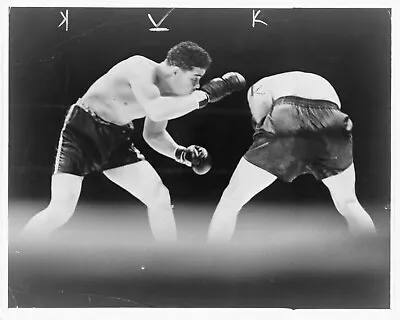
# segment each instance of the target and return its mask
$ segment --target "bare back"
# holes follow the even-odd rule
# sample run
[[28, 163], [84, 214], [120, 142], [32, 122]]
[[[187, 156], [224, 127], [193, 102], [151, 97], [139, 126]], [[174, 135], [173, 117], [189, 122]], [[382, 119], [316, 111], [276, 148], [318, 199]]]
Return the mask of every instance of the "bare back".
[[90, 87], [81, 100], [85, 105], [92, 110], [99, 116], [105, 120], [121, 125], [126, 124], [135, 119], [141, 118], [145, 116], [145, 111], [138, 101], [132, 89], [132, 84], [140, 86], [139, 90], [144, 96], [149, 97], [159, 96], [160, 92], [154, 84], [155, 74], [157, 63], [151, 60], [141, 56], [133, 56], [117, 64], [101, 77]]
[[258, 121], [269, 111], [274, 101], [284, 96], [296, 96], [309, 99], [316, 99], [327, 100], [336, 103], [340, 108], [341, 106], [339, 98], [332, 85], [327, 80], [320, 76], [315, 74], [296, 71], [279, 74], [263, 78], [254, 84], [248, 91], [248, 96], [249, 106], [252, 112], [254, 118]]

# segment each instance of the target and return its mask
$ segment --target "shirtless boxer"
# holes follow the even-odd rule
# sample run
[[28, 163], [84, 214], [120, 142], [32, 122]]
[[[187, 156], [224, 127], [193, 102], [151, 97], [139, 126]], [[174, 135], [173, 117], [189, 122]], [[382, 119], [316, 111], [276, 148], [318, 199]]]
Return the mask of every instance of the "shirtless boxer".
[[301, 72], [288, 72], [263, 78], [249, 88], [247, 97], [255, 131], [252, 145], [239, 162], [226, 189], [225, 189], [211, 221], [208, 233], [208, 242], [225, 242], [230, 240], [233, 236], [239, 211], [251, 198], [274, 182], [278, 178], [289, 183], [300, 175], [309, 173], [327, 186], [337, 209], [347, 222], [349, 230], [353, 236], [375, 234], [375, 228], [372, 220], [360, 204], [355, 193], [355, 172], [352, 153], [352, 123], [349, 117], [340, 110], [341, 106], [339, 98], [331, 84], [319, 75]]
[[51, 199], [48, 207], [33, 217], [22, 230], [22, 239], [44, 239], [55, 230], [66, 223], [74, 213], [81, 190], [83, 178], [92, 171], [103, 172], [106, 177], [136, 197], [146, 205], [152, 234], [157, 241], [175, 241], [177, 236], [175, 222], [171, 205], [169, 192], [154, 169], [134, 146], [132, 140], [134, 119], [144, 118], [143, 138], [155, 151], [193, 168], [195, 172], [204, 173], [208, 168], [208, 154], [204, 148], [197, 146], [184, 147], [177, 144], [166, 130], [168, 120], [177, 118], [219, 100], [235, 91], [244, 89], [245, 83], [243, 76], [234, 72], [227, 73], [221, 78], [215, 78], [201, 88], [199, 82], [211, 64], [211, 58], [205, 50], [193, 42], [187, 41], [178, 44], [170, 49], [165, 60], [159, 64], [143, 56], [135, 55], [117, 64], [95, 82], [81, 98], [69, 109], [60, 135], [51, 187]]

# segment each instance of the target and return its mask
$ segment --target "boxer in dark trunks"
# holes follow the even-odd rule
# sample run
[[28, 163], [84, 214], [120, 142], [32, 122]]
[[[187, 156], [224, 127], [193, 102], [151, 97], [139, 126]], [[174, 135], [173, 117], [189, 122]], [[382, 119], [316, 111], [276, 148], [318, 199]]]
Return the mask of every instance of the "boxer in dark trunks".
[[253, 143], [240, 161], [228, 185], [223, 194], [214, 214], [209, 229], [208, 242], [223, 242], [232, 239], [236, 225], [237, 216], [243, 206], [258, 193], [274, 182], [277, 178], [290, 183], [300, 175], [309, 173], [327, 186], [337, 209], [346, 220], [350, 231], [353, 235], [375, 234], [375, 228], [372, 219], [360, 204], [355, 193], [355, 172], [352, 151], [352, 123], [348, 115], [342, 112], [339, 99], [332, 85], [319, 75], [301, 72], [288, 72], [261, 79], [250, 88], [247, 95], [254, 127]]
[[133, 56], [117, 64], [93, 84], [83, 96], [68, 111], [60, 136], [51, 188], [51, 199], [48, 207], [30, 219], [22, 231], [22, 239], [28, 240], [45, 238], [68, 221], [73, 214], [80, 194], [83, 177], [94, 171], [101, 172], [112, 181], [135, 196], [147, 206], [150, 226], [154, 238], [159, 241], [174, 242], [176, 238], [176, 228], [168, 190], [153, 167], [144, 158], [132, 143], [133, 126], [131, 121], [145, 117], [143, 136], [146, 142], [158, 152], [192, 168], [197, 173], [204, 174], [209, 167], [207, 150], [198, 146], [183, 147], [177, 144], [166, 130], [168, 120], [174, 119], [218, 101], [233, 92], [244, 89], [245, 80], [239, 73], [231, 72], [212, 80], [200, 87], [199, 82], [211, 64], [210, 55], [202, 48], [193, 42], [185, 41], [176, 45], [169, 50], [166, 59], [159, 64], [143, 56]]

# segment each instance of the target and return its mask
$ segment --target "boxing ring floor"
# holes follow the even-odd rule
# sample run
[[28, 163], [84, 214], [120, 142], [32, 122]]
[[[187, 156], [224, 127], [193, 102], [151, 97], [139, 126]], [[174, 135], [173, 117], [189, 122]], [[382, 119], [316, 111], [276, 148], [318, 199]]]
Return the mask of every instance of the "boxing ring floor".
[[155, 246], [151, 236], [145, 207], [138, 203], [112, 203], [89, 201], [79, 203], [75, 214], [68, 223], [56, 232], [47, 243], [16, 252], [12, 249], [16, 234], [33, 214], [41, 210], [48, 204], [44, 201], [9, 200], [9, 232], [10, 240], [8, 269], [9, 279], [9, 308], [32, 308], [149, 307], [178, 308], [255, 308], [326, 309], [385, 309], [390, 307], [390, 209], [377, 205], [365, 206], [376, 224], [379, 237], [359, 242], [349, 238], [344, 221], [331, 203], [275, 203], [255, 201], [245, 205], [239, 217], [233, 242], [226, 246], [212, 246], [204, 244], [208, 226], [216, 203], [177, 201], [174, 205], [179, 241], [177, 246]]

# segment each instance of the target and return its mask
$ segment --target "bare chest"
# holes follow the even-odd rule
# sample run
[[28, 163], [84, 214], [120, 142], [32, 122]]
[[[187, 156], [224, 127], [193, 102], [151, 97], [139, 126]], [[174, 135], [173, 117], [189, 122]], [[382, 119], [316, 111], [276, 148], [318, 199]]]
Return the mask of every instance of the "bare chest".
[[102, 79], [106, 81], [100, 81], [94, 84], [88, 91], [83, 98], [90, 107], [100, 116], [106, 120], [120, 124], [124, 124], [136, 119], [144, 117], [145, 113], [143, 108], [132, 90], [131, 86], [127, 80], [121, 78], [119, 79]]

